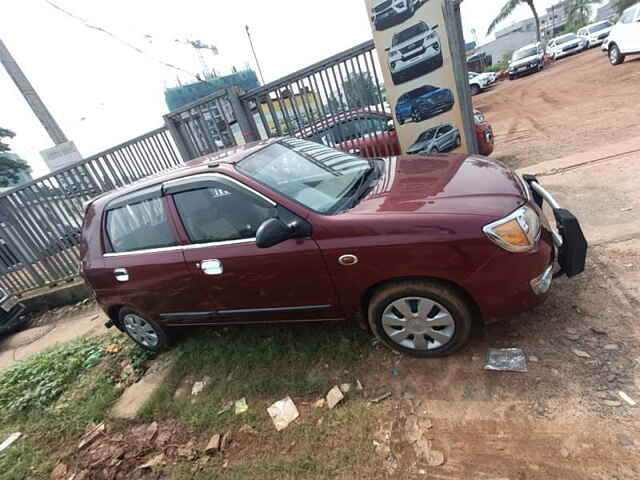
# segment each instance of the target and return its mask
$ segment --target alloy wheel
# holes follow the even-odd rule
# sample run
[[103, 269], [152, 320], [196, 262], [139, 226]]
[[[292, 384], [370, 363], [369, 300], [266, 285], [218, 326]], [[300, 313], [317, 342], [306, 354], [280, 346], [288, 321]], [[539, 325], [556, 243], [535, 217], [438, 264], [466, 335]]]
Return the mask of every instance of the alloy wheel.
[[442, 304], [425, 297], [404, 297], [393, 301], [384, 310], [381, 321], [384, 332], [394, 342], [403, 347], [415, 350], [432, 350], [442, 347], [451, 341], [455, 332], [455, 322], [452, 315]]
[[125, 329], [131, 336], [134, 340], [146, 347], [154, 347], [158, 345], [159, 340], [158, 335], [152, 325], [143, 318], [138, 315], [131, 313], [125, 315], [123, 321], [123, 325]]

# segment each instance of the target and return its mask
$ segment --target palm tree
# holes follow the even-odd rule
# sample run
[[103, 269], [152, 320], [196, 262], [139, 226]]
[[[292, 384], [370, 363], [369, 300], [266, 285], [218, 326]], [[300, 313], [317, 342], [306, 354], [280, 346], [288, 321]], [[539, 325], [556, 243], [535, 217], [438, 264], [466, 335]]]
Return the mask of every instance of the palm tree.
[[593, 0], [571, 0], [567, 9], [567, 24], [570, 28], [572, 30], [580, 28], [588, 23], [592, 13], [592, 5], [600, 2]]
[[533, 0], [507, 0], [507, 3], [503, 5], [503, 6], [498, 14], [491, 23], [486, 34], [488, 35], [495, 29], [498, 24], [510, 16], [519, 4], [524, 4], [528, 5], [532, 12], [536, 23], [537, 42], [541, 42], [540, 21]]

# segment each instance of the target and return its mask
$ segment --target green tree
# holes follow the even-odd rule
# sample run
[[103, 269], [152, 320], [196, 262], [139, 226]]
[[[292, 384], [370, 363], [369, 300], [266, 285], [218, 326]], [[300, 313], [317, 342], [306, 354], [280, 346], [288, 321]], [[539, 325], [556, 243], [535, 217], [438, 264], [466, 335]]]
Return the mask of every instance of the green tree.
[[588, 24], [592, 14], [592, 5], [599, 3], [598, 1], [590, 0], [571, 0], [567, 7], [567, 23], [564, 31], [574, 31]]
[[625, 10], [629, 7], [637, 3], [637, 0], [618, 0], [615, 6], [618, 14], [620, 15]]
[[26, 162], [20, 159], [8, 154], [11, 150], [9, 145], [2, 140], [15, 137], [15, 133], [10, 130], [0, 127], [0, 187], [6, 187], [19, 180], [19, 174], [23, 172], [29, 172], [30, 168]]
[[377, 96], [377, 89], [373, 81], [369, 72], [360, 73], [352, 72], [342, 84], [347, 104], [350, 108], [362, 108], [379, 103]]
[[487, 31], [487, 35], [493, 32], [497, 25], [510, 16], [519, 5], [526, 4], [531, 10], [535, 19], [536, 27], [537, 41], [541, 42], [540, 20], [535, 6], [533, 0], [507, 0], [507, 3], [503, 5], [500, 11], [491, 23]]

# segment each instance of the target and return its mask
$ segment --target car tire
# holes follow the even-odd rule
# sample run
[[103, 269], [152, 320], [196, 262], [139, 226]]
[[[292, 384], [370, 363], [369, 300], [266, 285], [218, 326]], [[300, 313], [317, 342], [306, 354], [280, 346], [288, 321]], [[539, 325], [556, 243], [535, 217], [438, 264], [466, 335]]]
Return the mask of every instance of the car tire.
[[165, 350], [169, 347], [169, 338], [164, 328], [147, 315], [133, 309], [126, 307], [121, 309], [118, 316], [120, 325], [125, 333], [136, 343], [144, 349], [151, 351], [157, 352]]
[[611, 45], [609, 45], [609, 59], [611, 64], [614, 65], [618, 65], [624, 62], [625, 56], [621, 54], [619, 47], [615, 43]]
[[391, 73], [392, 81], [394, 85], [398, 85], [398, 84], [402, 83], [402, 75], [399, 73]]
[[454, 149], [455, 148], [457, 148], [461, 146], [461, 138], [459, 134], [456, 138], [455, 145]]
[[515, 76], [511, 75], [509, 75], [509, 80], [512, 81], [515, 79]]
[[474, 84], [475, 85], [471, 85], [471, 95], [474, 96], [480, 93], [480, 88], [479, 86]]
[[402, 119], [398, 118], [398, 121], [400, 125], [403, 125], [405, 123], [405, 119]]
[[418, 122], [422, 120], [422, 117], [418, 111], [414, 109], [412, 112], [411, 117], [413, 121], [414, 122]]
[[[466, 301], [455, 289], [435, 281], [406, 281], [385, 286], [375, 292], [369, 304], [368, 315], [369, 324], [375, 336], [383, 343], [392, 349], [411, 356], [422, 358], [442, 357], [453, 353], [465, 345], [470, 335], [472, 323], [472, 312]], [[414, 316], [409, 319], [413, 323], [403, 328], [404, 322], [402, 312], [396, 307], [400, 305]], [[419, 317], [421, 307], [426, 312], [423, 319]], [[396, 339], [391, 338], [398, 331]]]
[[434, 148], [429, 149], [428, 153], [429, 155], [434, 154], [440, 153], [438, 148], [436, 147], [432, 147]]

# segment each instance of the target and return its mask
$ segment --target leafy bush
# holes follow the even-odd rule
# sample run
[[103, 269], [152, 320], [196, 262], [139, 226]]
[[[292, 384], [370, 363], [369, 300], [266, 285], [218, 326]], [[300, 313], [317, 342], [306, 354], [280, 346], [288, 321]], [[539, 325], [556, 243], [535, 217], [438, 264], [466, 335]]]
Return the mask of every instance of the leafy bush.
[[23, 361], [19, 362], [0, 374], [0, 407], [2, 411], [11, 414], [30, 411], [35, 408], [46, 408], [52, 404], [80, 374], [97, 366], [106, 355], [105, 348], [111, 341], [101, 338], [95, 338], [74, 341], [38, 354]]

